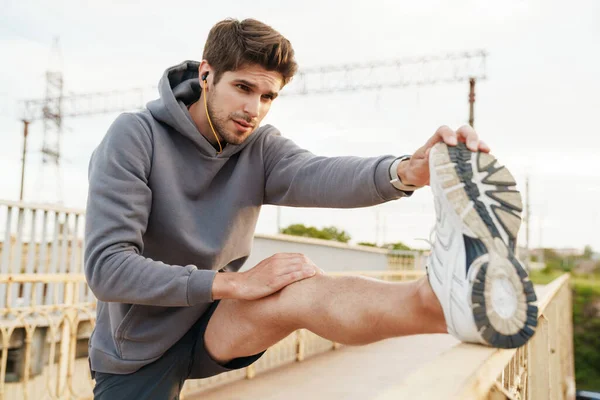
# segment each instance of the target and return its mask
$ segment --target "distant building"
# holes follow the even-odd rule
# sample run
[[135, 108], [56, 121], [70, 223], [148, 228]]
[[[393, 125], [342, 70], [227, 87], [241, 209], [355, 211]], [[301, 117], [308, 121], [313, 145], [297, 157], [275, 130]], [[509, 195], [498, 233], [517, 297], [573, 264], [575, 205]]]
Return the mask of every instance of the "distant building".
[[582, 256], [584, 253], [584, 249], [572, 248], [554, 248], [556, 249], [552, 249], [557, 255], [566, 257], [569, 256]]

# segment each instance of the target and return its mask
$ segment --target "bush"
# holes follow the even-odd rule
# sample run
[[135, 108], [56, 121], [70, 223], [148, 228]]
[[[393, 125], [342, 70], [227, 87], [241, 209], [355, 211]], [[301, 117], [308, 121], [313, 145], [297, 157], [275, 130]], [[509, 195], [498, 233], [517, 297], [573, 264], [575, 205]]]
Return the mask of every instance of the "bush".
[[[600, 391], [600, 279], [590, 279], [572, 274], [571, 280], [573, 303], [573, 336], [575, 369], [577, 390], [583, 390]], [[541, 271], [531, 271], [530, 278], [536, 284], [547, 284], [562, 274], [561, 270], [554, 270], [549, 267]]]
[[573, 287], [573, 317], [576, 383], [578, 390], [585, 390], [600, 391], [600, 281], [590, 281], [574, 280]]
[[346, 243], [350, 241], [351, 237], [344, 231], [332, 226], [319, 229], [315, 227], [309, 226], [308, 227], [302, 224], [293, 224], [281, 230], [281, 233], [290, 235], [315, 238], [327, 240], [331, 240]]

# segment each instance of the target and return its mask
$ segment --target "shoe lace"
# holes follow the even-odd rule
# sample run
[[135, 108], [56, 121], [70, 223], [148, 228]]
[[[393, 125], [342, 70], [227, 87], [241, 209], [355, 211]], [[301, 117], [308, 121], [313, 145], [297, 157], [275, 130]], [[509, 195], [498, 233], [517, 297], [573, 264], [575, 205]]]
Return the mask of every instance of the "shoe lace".
[[433, 246], [435, 241], [435, 236], [436, 228], [435, 224], [431, 229], [429, 234], [429, 238], [428, 239], [424, 238], [414, 238], [414, 240], [424, 241], [425, 242], [430, 246], [430, 251]]

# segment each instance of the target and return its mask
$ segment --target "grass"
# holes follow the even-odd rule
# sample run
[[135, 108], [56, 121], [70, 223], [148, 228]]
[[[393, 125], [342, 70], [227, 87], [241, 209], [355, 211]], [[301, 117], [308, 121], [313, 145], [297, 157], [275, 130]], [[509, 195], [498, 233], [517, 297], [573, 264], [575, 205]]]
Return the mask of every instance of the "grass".
[[582, 278], [575, 278], [572, 285], [573, 289], [573, 314], [574, 340], [576, 371], [576, 381], [578, 389], [583, 389], [596, 391], [600, 391], [600, 280], [593, 280]]
[[534, 270], [529, 273], [530, 279], [534, 284], [547, 284], [560, 276], [565, 273], [562, 271], [558, 271], [554, 270], [547, 272], [544, 270]]
[[[565, 271], [557, 270], [552, 270], [548, 272], [536, 270], [537, 271], [531, 271], [529, 274], [531, 281], [535, 284], [547, 284], [565, 273]], [[596, 275], [577, 275], [571, 273], [571, 284], [576, 285], [582, 287], [589, 287], [596, 288], [600, 291], [600, 276]]]

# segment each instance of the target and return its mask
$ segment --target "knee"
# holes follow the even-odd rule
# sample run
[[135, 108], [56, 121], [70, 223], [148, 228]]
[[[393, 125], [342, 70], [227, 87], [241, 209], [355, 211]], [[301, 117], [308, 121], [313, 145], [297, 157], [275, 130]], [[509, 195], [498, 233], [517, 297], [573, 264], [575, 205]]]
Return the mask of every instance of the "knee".
[[268, 327], [292, 331], [304, 327], [307, 316], [324, 300], [321, 288], [326, 281], [332, 278], [318, 272], [315, 276], [290, 284], [274, 294], [260, 299], [251, 301], [239, 300], [229, 301], [229, 304], [234, 304], [238, 317], [238, 322], [243, 325], [247, 325], [259, 330]]
[[304, 318], [309, 315], [313, 309], [321, 304], [322, 306], [323, 296], [322, 289], [326, 281], [332, 279], [322, 273], [318, 273], [314, 276], [294, 283], [287, 286], [273, 296], [273, 308], [281, 320], [288, 321], [297, 329], [302, 327]]

